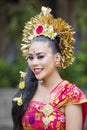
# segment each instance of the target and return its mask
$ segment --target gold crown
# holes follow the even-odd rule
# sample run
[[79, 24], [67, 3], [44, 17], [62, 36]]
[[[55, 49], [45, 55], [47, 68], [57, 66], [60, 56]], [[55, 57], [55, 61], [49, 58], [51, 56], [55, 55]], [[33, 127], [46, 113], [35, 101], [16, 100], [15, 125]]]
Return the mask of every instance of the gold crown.
[[72, 27], [66, 22], [61, 18], [57, 18], [57, 19], [53, 17], [54, 16], [50, 13], [52, 9], [48, 8], [42, 6], [40, 14], [39, 14], [32, 18], [26, 23], [23, 31], [23, 42], [25, 42], [24, 44], [20, 44], [22, 45], [21, 49], [23, 53], [23, 56], [27, 58], [28, 56], [29, 48], [31, 41], [33, 38], [38, 36], [43, 35], [52, 39], [53, 39], [57, 36], [61, 37], [60, 38], [60, 42], [59, 46], [60, 44], [61, 54], [61, 67], [65, 68], [71, 64], [74, 60], [75, 59], [73, 55], [73, 49], [74, 49], [73, 45], [75, 41], [75, 39], [73, 37], [74, 32]]

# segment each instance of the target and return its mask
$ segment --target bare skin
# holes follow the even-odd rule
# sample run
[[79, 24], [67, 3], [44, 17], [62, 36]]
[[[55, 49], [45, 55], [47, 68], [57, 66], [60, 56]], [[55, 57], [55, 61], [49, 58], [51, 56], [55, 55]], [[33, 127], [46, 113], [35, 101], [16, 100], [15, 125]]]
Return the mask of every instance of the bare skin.
[[80, 105], [72, 105], [65, 107], [65, 111], [66, 121], [66, 130], [82, 130], [82, 106]]
[[[39, 101], [46, 104], [48, 104], [50, 101], [50, 93], [55, 86], [59, 84], [62, 80], [62, 79], [59, 74], [57, 70], [57, 67], [55, 65], [57, 61], [60, 65], [60, 56], [57, 52], [57, 54], [53, 54], [52, 50], [48, 45], [47, 43], [40, 42], [36, 42], [34, 43], [30, 46], [29, 53], [29, 57], [28, 64], [33, 72], [34, 72], [36, 77], [38, 80], [42, 80], [43, 81], [42, 83], [38, 83], [38, 87], [36, 92], [33, 98], [31, 99], [35, 101]], [[66, 121], [66, 130], [82, 130], [82, 109], [81, 105], [71, 105], [64, 107], [60, 108], [61, 111], [65, 113]]]
[[[36, 42], [32, 44], [29, 50], [29, 57], [28, 64], [33, 72], [34, 72], [36, 77], [38, 80], [42, 80], [43, 82], [40, 84], [38, 84], [38, 88], [32, 100], [37, 100], [38, 102], [38, 100], [45, 103], [49, 103], [50, 99], [50, 93], [53, 88], [59, 83], [63, 80], [62, 79], [59, 74], [55, 65], [55, 64], [57, 61], [60, 62], [60, 58], [59, 54], [56, 54], [54, 55], [51, 48], [47, 46], [49, 45], [46, 43], [44, 43], [40, 42], [42, 43], [37, 42], [36, 44]], [[42, 56], [44, 58], [38, 58]], [[47, 96], [44, 96], [44, 92], [45, 94]], [[54, 79], [55, 76], [55, 81]]]

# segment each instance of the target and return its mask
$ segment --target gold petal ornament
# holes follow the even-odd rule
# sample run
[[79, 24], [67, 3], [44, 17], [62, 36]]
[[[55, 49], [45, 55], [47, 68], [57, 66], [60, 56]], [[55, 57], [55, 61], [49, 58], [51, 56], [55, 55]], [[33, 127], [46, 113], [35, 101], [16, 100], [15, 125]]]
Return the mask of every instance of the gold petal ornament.
[[73, 45], [75, 42], [75, 38], [74, 40], [73, 36], [75, 32], [74, 32], [72, 27], [65, 21], [61, 18], [54, 18], [52, 14], [51, 13], [50, 14], [51, 10], [50, 8], [45, 8], [47, 7], [42, 6], [41, 11], [39, 14], [34, 17], [31, 18], [30, 21], [28, 21], [25, 25], [23, 32], [23, 37], [22, 41], [25, 43], [20, 45], [22, 46], [21, 48], [23, 55], [27, 60], [28, 55], [29, 47], [33, 38], [34, 38], [41, 35], [48, 37], [51, 39], [54, 39], [57, 35], [60, 39], [60, 43], [59, 44], [61, 52], [61, 67], [64, 68], [65, 68], [74, 62], [75, 56], [74, 58], [73, 51], [74, 47]]

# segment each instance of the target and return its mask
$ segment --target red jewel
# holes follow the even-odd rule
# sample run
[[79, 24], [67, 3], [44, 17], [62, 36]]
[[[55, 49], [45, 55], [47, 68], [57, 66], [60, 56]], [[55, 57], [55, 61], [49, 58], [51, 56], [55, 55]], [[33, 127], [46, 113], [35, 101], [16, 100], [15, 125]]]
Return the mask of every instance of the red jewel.
[[40, 25], [36, 28], [36, 33], [39, 34], [43, 32], [43, 27], [44, 26]]

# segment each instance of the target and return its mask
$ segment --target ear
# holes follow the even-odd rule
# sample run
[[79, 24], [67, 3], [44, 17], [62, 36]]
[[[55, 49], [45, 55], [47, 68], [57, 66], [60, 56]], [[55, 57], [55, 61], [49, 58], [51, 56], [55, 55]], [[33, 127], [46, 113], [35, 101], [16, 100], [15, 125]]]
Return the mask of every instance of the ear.
[[61, 57], [60, 53], [56, 53], [55, 56], [55, 67], [60, 67], [60, 63]]

